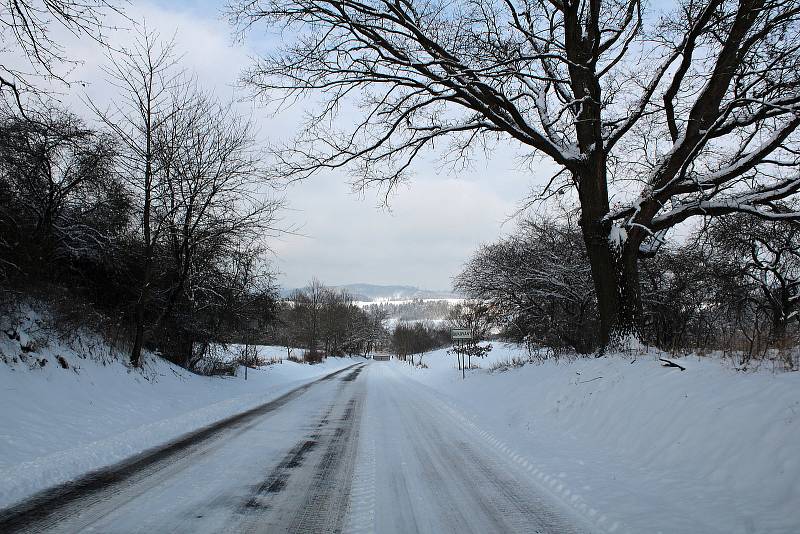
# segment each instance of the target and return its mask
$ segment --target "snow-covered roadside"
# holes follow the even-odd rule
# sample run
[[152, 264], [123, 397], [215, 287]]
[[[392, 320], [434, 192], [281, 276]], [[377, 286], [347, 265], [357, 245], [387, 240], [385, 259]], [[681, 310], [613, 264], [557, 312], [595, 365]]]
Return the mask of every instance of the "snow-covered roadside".
[[[535, 365], [499, 372], [472, 370], [462, 382], [453, 357], [440, 350], [423, 358], [429, 369], [418, 369], [399, 362], [389, 363], [435, 391], [455, 417], [475, 428], [480, 436], [501, 450], [551, 492], [607, 532], [800, 532], [800, 455], [796, 454], [800, 439], [800, 373], [737, 373], [714, 360], [693, 358], [680, 359], [687, 371], [661, 367], [652, 353], [638, 358], [612, 357]], [[491, 361], [525, 355], [515, 347], [501, 344], [481, 364], [485, 369]]]
[[[275, 398], [298, 386], [354, 363], [350, 358], [330, 358], [318, 365], [305, 365], [287, 361], [256, 370], [250, 368], [247, 382], [242, 376], [221, 378], [197, 376], [149, 354], [142, 371], [133, 371], [114, 359], [104, 361], [85, 357], [69, 345], [52, 338], [46, 344], [41, 336], [29, 344], [29, 328], [20, 328], [20, 340], [1, 335], [0, 354], [18, 357], [22, 353], [27, 361], [0, 365], [0, 509], [46, 487], [69, 480], [88, 471], [109, 465], [202, 427]], [[59, 355], [69, 366], [66, 370], [59, 364]], [[266, 352], [279, 352], [279, 348], [267, 348]], [[47, 360], [43, 367], [36, 362]]]

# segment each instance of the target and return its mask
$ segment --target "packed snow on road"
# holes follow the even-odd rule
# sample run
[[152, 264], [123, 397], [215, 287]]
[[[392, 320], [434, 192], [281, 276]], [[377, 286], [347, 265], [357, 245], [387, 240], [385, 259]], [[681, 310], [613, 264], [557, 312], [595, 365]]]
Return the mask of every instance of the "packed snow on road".
[[[200, 377], [153, 358], [142, 371], [80, 355], [57, 343], [35, 354], [47, 365], [0, 365], [2, 404], [0, 446], [0, 522], [3, 531], [102, 532], [694, 532], [795, 532], [800, 530], [800, 463], [789, 444], [800, 440], [800, 378], [796, 373], [738, 372], [714, 359], [690, 357], [679, 361], [686, 371], [662, 366], [654, 352], [521, 365], [529, 356], [520, 346], [499, 344], [461, 377], [454, 355], [443, 349], [416, 358], [416, 365], [394, 359], [383, 363], [362, 358], [329, 358], [316, 366], [285, 361], [226, 378]], [[17, 349], [25, 339], [2, 341], [5, 354]], [[260, 347], [265, 354], [280, 355], [281, 347]], [[57, 363], [57, 354], [69, 363], [66, 369]]]

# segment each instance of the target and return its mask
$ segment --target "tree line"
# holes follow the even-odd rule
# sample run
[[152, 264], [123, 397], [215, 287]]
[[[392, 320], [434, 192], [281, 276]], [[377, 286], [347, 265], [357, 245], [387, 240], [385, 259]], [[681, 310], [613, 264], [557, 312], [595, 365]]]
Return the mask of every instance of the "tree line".
[[[109, 49], [108, 79], [121, 92], [110, 108], [93, 106], [102, 127], [88, 127], [37, 89], [37, 80], [62, 80], [59, 67], [71, 62], [49, 29], [54, 22], [103, 44], [110, 29], [104, 16], [119, 9], [109, 0], [12, 2], [0, 13], [4, 50], [17, 49], [36, 72], [0, 65], [3, 144], [1, 264], [6, 286], [36, 279], [84, 289], [124, 328], [131, 343], [131, 361], [137, 365], [143, 347], [166, 347], [182, 361], [190, 360], [189, 339], [208, 338], [225, 323], [250, 324], [269, 313], [269, 276], [253, 236], [272, 229], [279, 202], [264, 199], [250, 178], [295, 180], [336, 169], [349, 169], [357, 187], [395, 187], [431, 150], [461, 164], [500, 145], [512, 145], [526, 161], [548, 160], [556, 169], [533, 191], [528, 208], [549, 207], [556, 198], [569, 209], [569, 221], [552, 221], [539, 213], [483, 259], [500, 273], [505, 268], [523, 278], [506, 297], [509, 329], [519, 336], [589, 352], [635, 338], [668, 347], [717, 345], [725, 336], [754, 354], [792, 333], [797, 286], [791, 273], [796, 249], [793, 224], [800, 220], [800, 137], [800, 13], [794, 0], [679, 0], [655, 7], [638, 0], [588, 0], [537, 2], [457, 1], [446, 6], [414, 0], [389, 5], [379, 0], [278, 0], [266, 4], [233, 0], [226, 12], [241, 36], [265, 28], [280, 28], [285, 38], [241, 76], [256, 97], [278, 106], [302, 102], [307, 120], [293, 141], [274, 148], [268, 170], [252, 144], [252, 127], [229, 106], [198, 89], [176, 62], [171, 45], [144, 31], [131, 47]], [[692, 246], [675, 237], [692, 232]], [[340, 110], [355, 110], [355, 116], [339, 117]]]
[[[85, 312], [84, 302], [97, 312], [95, 325], [129, 352], [131, 365], [139, 366], [143, 349], [156, 350], [178, 364], [192, 369], [202, 355], [196, 344], [243, 336], [247, 330], [263, 328], [275, 314], [275, 289], [263, 238], [276, 233], [281, 200], [268, 194], [263, 151], [256, 145], [253, 125], [229, 104], [197, 86], [191, 74], [181, 67], [171, 41], [162, 41], [156, 33], [140, 30], [132, 47], [109, 50], [105, 69], [109, 83], [119, 91], [109, 107], [90, 101], [96, 119], [93, 125], [47, 98], [26, 101], [25, 107], [6, 105], [0, 114], [0, 281], [5, 294], [38, 292], [43, 298], [65, 295], [58, 307], [66, 314]], [[12, 95], [20, 95], [20, 85], [5, 84]]]
[[[670, 351], [725, 351], [735, 355], [742, 365], [765, 356], [770, 349], [788, 349], [800, 343], [800, 228], [796, 223], [766, 221], [748, 214], [738, 214], [711, 220], [707, 226], [699, 228], [680, 245], [663, 245], [657, 254], [640, 259], [643, 318], [640, 340]], [[548, 219], [533, 218], [523, 221], [512, 235], [479, 248], [455, 280], [456, 288], [486, 304], [489, 319], [502, 327], [504, 337], [534, 345], [592, 354], [603, 345], [597, 309], [598, 302], [592, 281], [590, 262], [574, 216]], [[781, 354], [788, 369], [797, 367], [796, 355], [789, 349]]]
[[293, 348], [304, 349], [303, 360], [311, 362], [317, 362], [328, 356], [360, 355], [365, 357], [376, 349], [384, 347], [388, 341], [388, 333], [382, 324], [386, 315], [377, 309], [363, 309], [355, 304], [354, 297], [344, 290], [327, 287], [315, 278], [304, 288], [294, 290], [286, 300], [277, 303], [274, 320], [268, 331], [267, 342], [285, 346], [288, 353]]
[[[633, 0], [471, 1], [386, 3], [379, 0], [276, 0], [267, 4], [239, 1], [231, 3], [230, 16], [243, 32], [280, 28], [289, 38], [255, 62], [243, 80], [259, 95], [279, 106], [313, 95], [319, 101], [295, 141], [277, 150], [277, 175], [300, 179], [333, 169], [350, 170], [358, 187], [377, 185], [392, 189], [405, 180], [416, 163], [434, 152], [450, 163], [469, 163], [476, 153], [491, 155], [495, 146], [513, 146], [544, 186], [536, 186], [530, 205], [538, 208], [559, 197], [578, 210], [576, 224], [592, 288], [592, 307], [570, 296], [553, 304], [569, 315], [593, 324], [593, 338], [606, 348], [632, 336], [642, 337], [650, 319], [645, 264], [678, 227], [743, 214], [766, 221], [800, 220], [794, 198], [800, 190], [800, 149], [797, 129], [800, 124], [800, 11], [795, 0], [677, 0], [665, 5]], [[537, 176], [533, 163], [543, 158], [556, 167], [551, 176]], [[356, 111], [356, 118], [339, 116], [340, 110]]]
[[414, 365], [414, 355], [419, 355], [418, 365], [423, 364], [423, 357], [426, 352], [447, 346], [451, 344], [450, 329], [448, 325], [422, 322], [400, 322], [394, 328], [391, 338], [391, 347], [400, 360], [410, 360], [410, 364]]
[[448, 315], [450, 307], [450, 301], [442, 299], [410, 299], [412, 300], [401, 302], [382, 302], [370, 303], [365, 306], [366, 309], [378, 311], [392, 317], [396, 317], [401, 321], [429, 321], [443, 318]]

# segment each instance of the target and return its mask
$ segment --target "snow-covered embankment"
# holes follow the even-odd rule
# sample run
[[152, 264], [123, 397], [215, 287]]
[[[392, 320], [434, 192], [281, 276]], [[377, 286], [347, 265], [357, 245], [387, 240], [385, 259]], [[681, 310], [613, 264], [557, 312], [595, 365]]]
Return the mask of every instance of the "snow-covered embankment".
[[800, 373], [737, 372], [717, 360], [692, 357], [679, 360], [688, 370], [661, 367], [654, 352], [635, 359], [621, 356], [545, 363], [491, 373], [486, 370], [492, 362], [526, 355], [514, 346], [500, 344], [481, 365], [485, 369], [468, 372], [466, 381], [455, 368], [455, 358], [440, 350], [423, 358], [429, 369], [415, 369], [395, 361], [399, 369], [435, 390], [456, 418], [475, 428], [480, 436], [505, 452], [550, 492], [593, 522], [600, 530], [622, 532], [800, 532], [800, 453]]
[[[0, 509], [39, 490], [71, 479], [92, 470], [109, 465], [197, 429], [276, 398], [294, 388], [354, 363], [351, 359], [331, 358], [319, 365], [305, 365], [288, 361], [248, 372], [248, 377], [205, 377], [192, 374], [148, 353], [142, 370], [132, 370], [121, 363], [125, 355], [111, 353], [101, 339], [85, 332], [69, 343], [46, 331], [46, 322], [31, 311], [18, 325], [3, 324], [0, 334], [0, 354], [5, 361], [0, 363]], [[267, 356], [285, 356], [285, 349], [266, 347]]]

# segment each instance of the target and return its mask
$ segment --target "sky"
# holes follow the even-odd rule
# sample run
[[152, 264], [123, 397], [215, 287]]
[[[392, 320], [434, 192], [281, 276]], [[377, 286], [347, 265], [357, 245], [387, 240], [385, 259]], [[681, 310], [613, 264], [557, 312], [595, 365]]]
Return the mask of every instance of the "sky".
[[[450, 289], [451, 281], [478, 246], [514, 229], [512, 218], [533, 184], [542, 184], [550, 175], [548, 165], [532, 168], [522, 165], [514, 147], [499, 146], [489, 156], [478, 155], [470, 169], [454, 172], [429, 158], [417, 165], [411, 182], [398, 188], [390, 197], [388, 208], [382, 205], [382, 192], [353, 193], [345, 174], [322, 174], [291, 186], [282, 193], [288, 205], [281, 215], [281, 225], [294, 231], [268, 239], [279, 284], [288, 288], [304, 286], [313, 276], [330, 285], [354, 283], [401, 284], [439, 290]], [[271, 42], [258, 27], [244, 43], [234, 43], [232, 29], [221, 15], [222, 2], [133, 0], [126, 10], [131, 19], [145, 22], [167, 39], [173, 35], [185, 68], [195, 72], [198, 82], [225, 100], [244, 96], [236, 87], [237, 76], [251, 63], [251, 58], [270, 50]], [[65, 104], [81, 114], [90, 114], [84, 102], [87, 97], [101, 104], [114, 98], [114, 92], [101, 68], [106, 60], [102, 48], [86, 39], [78, 41], [66, 38], [68, 54], [82, 61], [69, 76], [83, 83], [73, 85], [61, 96]], [[289, 108], [274, 117], [253, 102], [241, 102], [241, 111], [252, 114], [264, 145], [292, 138], [301, 109]], [[123, 44], [132, 37], [124, 31], [108, 35], [111, 46]]]

